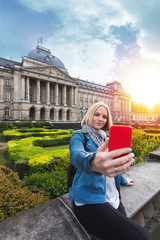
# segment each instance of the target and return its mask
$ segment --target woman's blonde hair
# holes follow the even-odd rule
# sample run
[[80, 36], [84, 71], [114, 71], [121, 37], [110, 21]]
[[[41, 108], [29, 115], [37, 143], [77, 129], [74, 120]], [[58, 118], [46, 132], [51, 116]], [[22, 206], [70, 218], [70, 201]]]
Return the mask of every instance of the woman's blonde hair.
[[112, 125], [112, 120], [110, 111], [108, 106], [102, 101], [100, 102], [98, 102], [94, 104], [90, 107], [82, 120], [81, 124], [82, 128], [84, 124], [86, 124], [92, 126], [92, 121], [95, 111], [101, 106], [102, 106], [107, 109], [107, 121], [104, 127], [103, 126], [103, 130], [108, 131], [106, 130], [110, 130], [110, 128]]

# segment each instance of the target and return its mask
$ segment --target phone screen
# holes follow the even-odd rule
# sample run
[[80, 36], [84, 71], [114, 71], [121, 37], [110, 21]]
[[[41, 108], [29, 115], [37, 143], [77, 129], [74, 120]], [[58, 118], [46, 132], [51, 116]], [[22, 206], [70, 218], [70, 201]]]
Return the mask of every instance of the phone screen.
[[130, 126], [114, 125], [110, 127], [109, 142], [109, 151], [111, 151], [122, 148], [131, 148], [132, 136], [132, 128]]

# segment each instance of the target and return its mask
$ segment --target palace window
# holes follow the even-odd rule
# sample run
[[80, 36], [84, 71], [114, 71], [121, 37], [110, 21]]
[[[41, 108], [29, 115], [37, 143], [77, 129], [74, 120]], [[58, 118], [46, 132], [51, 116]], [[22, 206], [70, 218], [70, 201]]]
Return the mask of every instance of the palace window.
[[90, 106], [94, 105], [93, 104], [93, 100], [90, 100]]
[[9, 117], [10, 115], [10, 110], [7, 106], [5, 109], [5, 114], [4, 112], [5, 116], [5, 117]]
[[10, 80], [8, 79], [5, 80], [5, 85], [10, 86]]
[[6, 91], [8, 92], [5, 92], [5, 101], [10, 101], [10, 92]]
[[87, 110], [88, 106], [88, 99], [86, 97], [85, 102], [85, 107]]

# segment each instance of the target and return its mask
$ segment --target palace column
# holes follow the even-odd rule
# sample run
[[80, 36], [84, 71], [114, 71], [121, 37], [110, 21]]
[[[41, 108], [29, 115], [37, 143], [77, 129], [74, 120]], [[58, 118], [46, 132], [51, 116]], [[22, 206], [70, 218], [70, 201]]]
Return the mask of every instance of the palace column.
[[114, 95], [113, 100], [113, 106], [112, 110], [115, 111], [117, 111], [118, 108], [117, 103], [117, 95]]
[[62, 103], [64, 106], [67, 106], [66, 101], [66, 85], [63, 85], [63, 90]]
[[26, 82], [26, 99], [29, 103], [30, 99], [30, 88], [29, 84], [30, 80], [29, 77], [27, 77]]
[[4, 86], [4, 79], [2, 78], [0, 78], [0, 102], [4, 102], [4, 88], [3, 90]]
[[128, 102], [129, 101], [125, 100], [125, 111], [128, 112]]
[[129, 112], [131, 112], [131, 101], [129, 101]]
[[83, 102], [82, 106], [83, 104], [82, 108], [85, 109], [85, 94], [83, 92], [83, 100], [82, 100]]
[[73, 87], [73, 104], [75, 107], [75, 97], [76, 99], [75, 91], [75, 87]]
[[117, 110], [119, 113], [120, 109], [120, 99], [118, 99], [117, 104]]
[[88, 110], [90, 106], [90, 94], [88, 94]]
[[124, 100], [124, 112], [126, 112], [126, 100]]
[[126, 107], [127, 114], [129, 111], [129, 103], [127, 99], [126, 103], [127, 109]]
[[124, 100], [122, 100], [122, 112], [124, 112]]
[[21, 81], [21, 100], [25, 100], [25, 76], [22, 76]]
[[73, 105], [73, 87], [70, 87], [70, 103], [72, 107]]
[[120, 99], [119, 108], [120, 112], [122, 112], [122, 99]]
[[127, 100], [125, 100], [125, 111], [128, 112], [127, 109]]
[[59, 100], [58, 102], [59, 94], [59, 88], [58, 83], [56, 83], [55, 88], [55, 104], [58, 105], [59, 105]]
[[51, 82], [47, 81], [46, 86], [46, 103], [49, 104], [50, 102], [50, 83]]
[[78, 106], [78, 95], [79, 97], [78, 92], [78, 88], [76, 86], [75, 91], [75, 105]]
[[124, 107], [124, 113], [126, 110], [126, 102], [127, 101], [123, 100], [124, 105], [123, 109]]
[[62, 120], [65, 121], [67, 120], [67, 113], [65, 109], [62, 109]]
[[38, 85], [36, 86], [37, 90], [37, 104], [40, 104], [40, 80], [38, 78], [36, 84]]
[[40, 121], [40, 110], [41, 109], [37, 108], [35, 110], [35, 119], [36, 121]]
[[60, 120], [58, 118], [58, 109], [54, 109], [54, 120], [56, 121]]

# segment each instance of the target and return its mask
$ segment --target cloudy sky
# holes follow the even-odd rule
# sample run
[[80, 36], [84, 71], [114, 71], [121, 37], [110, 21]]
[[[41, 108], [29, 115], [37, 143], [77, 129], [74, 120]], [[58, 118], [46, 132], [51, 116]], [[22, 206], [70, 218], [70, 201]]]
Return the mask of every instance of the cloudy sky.
[[130, 93], [133, 99], [139, 103], [143, 103], [150, 107], [160, 102], [160, 13], [160, 0], [154, 0], [78, 0], [0, 0], [0, 57], [6, 58], [21, 62], [23, 56], [27, 56], [30, 50], [36, 48], [38, 38], [42, 37], [42, 46], [50, 49], [52, 53], [62, 61], [72, 77], [78, 77], [82, 79], [87, 80], [106, 85], [106, 83], [115, 80], [120, 81], [127, 93]]

